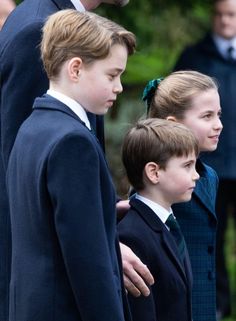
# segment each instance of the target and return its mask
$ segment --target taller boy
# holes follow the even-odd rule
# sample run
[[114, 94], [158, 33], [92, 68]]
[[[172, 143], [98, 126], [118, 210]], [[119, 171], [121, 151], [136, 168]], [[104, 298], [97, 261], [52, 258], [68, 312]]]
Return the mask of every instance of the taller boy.
[[[1, 76], [0, 95], [0, 143], [1, 147], [0, 152], [0, 253], [0, 320], [8, 320], [8, 291], [10, 276], [11, 243], [9, 213], [8, 203], [6, 195], [5, 174], [10, 152], [18, 130], [23, 121], [30, 115], [35, 97], [40, 96], [48, 89], [48, 79], [41, 63], [39, 45], [41, 37], [41, 30], [46, 18], [50, 15], [60, 10], [73, 8], [79, 11], [90, 10], [98, 6], [103, 2], [111, 4], [124, 5], [128, 0], [23, 0], [10, 15], [0, 33], [0, 72]], [[98, 124], [97, 129], [98, 138], [103, 142], [103, 116], [93, 117], [94, 124]]]
[[36, 99], [31, 116], [24, 122], [19, 131], [10, 158], [7, 173], [7, 186], [9, 193], [10, 209], [12, 225], [12, 267], [10, 291], [10, 321], [23, 321], [27, 320], [48, 321], [58, 320], [77, 321], [122, 321], [126, 319], [123, 310], [125, 299], [120, 270], [118, 247], [116, 241], [116, 219], [115, 210], [116, 196], [103, 152], [95, 137], [90, 130], [91, 126], [85, 111], [102, 115], [107, 112], [122, 89], [120, 77], [126, 66], [128, 54], [133, 53], [135, 45], [134, 35], [114, 23], [96, 15], [69, 10], [54, 14], [45, 25], [41, 48], [44, 65], [50, 81], [50, 89], [43, 97]]

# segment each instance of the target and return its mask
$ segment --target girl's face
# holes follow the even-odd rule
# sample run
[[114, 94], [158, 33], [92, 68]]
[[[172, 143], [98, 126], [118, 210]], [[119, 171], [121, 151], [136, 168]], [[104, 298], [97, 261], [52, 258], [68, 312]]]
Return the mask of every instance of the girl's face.
[[192, 107], [185, 112], [184, 119], [180, 121], [186, 126], [193, 131], [199, 142], [199, 150], [203, 152], [204, 151], [214, 151], [217, 147], [219, 137], [223, 127], [220, 119], [221, 113], [220, 101], [218, 91], [214, 89], [209, 89], [193, 97], [192, 102]]

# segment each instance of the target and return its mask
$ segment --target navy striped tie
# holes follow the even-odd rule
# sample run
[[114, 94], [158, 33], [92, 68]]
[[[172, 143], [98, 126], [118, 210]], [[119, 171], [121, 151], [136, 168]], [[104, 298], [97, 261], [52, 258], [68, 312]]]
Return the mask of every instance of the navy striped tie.
[[173, 214], [170, 214], [165, 224], [169, 227], [171, 233], [174, 237], [178, 248], [180, 257], [183, 263], [183, 261], [185, 256], [185, 252], [186, 246], [184, 238], [179, 225], [176, 219]]

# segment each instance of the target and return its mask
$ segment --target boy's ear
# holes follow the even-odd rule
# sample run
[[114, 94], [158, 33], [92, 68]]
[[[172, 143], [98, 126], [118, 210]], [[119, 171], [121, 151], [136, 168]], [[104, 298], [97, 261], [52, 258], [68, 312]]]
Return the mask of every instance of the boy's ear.
[[165, 119], [167, 120], [177, 122], [177, 120], [175, 116], [169, 116]]
[[154, 162], [150, 162], [146, 164], [144, 168], [144, 172], [147, 179], [153, 184], [157, 184], [159, 181], [159, 165]]
[[70, 79], [76, 82], [79, 80], [79, 76], [82, 65], [82, 61], [81, 58], [77, 57], [73, 57], [75, 58], [70, 59], [68, 63], [68, 72]]

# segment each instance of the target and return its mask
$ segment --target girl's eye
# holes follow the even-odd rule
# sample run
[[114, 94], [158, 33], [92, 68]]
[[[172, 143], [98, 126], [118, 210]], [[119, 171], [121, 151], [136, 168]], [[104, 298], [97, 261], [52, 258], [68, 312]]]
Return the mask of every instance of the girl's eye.
[[208, 119], [211, 118], [211, 114], [207, 114], [202, 117]]

